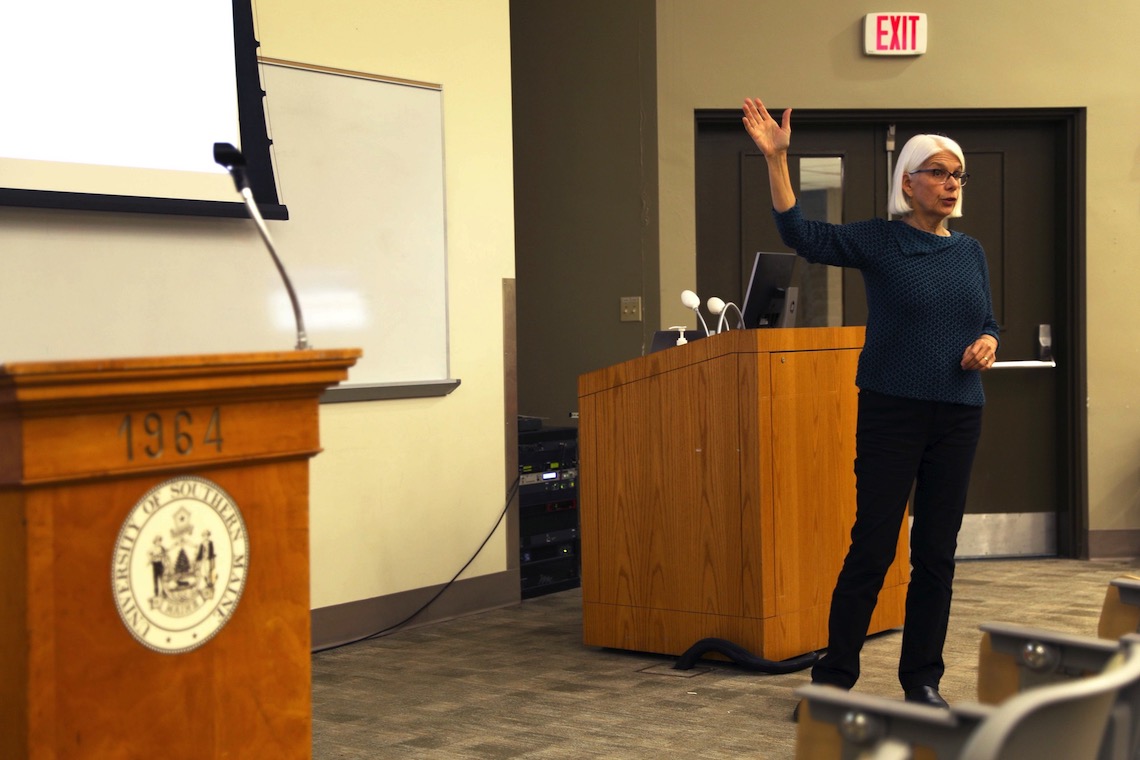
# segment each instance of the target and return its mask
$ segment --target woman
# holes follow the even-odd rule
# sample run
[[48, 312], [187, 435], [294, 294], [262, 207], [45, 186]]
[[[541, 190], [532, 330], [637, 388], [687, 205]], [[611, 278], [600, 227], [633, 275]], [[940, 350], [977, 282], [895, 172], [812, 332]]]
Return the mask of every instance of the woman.
[[758, 98], [744, 100], [744, 127], [767, 161], [775, 219], [783, 241], [809, 261], [862, 270], [869, 305], [866, 336], [856, 378], [859, 393], [856, 444], [857, 513], [848, 552], [837, 581], [830, 608], [828, 649], [813, 667], [812, 682], [850, 689], [858, 679], [860, 653], [886, 572], [893, 560], [897, 539], [912, 485], [911, 573], [898, 675], [907, 701], [947, 707], [938, 690], [944, 668], [942, 653], [948, 624], [957, 536], [962, 520], [970, 472], [980, 431], [984, 396], [979, 373], [992, 367], [999, 342], [984, 252], [976, 240], [947, 228], [947, 219], [961, 215], [962, 187], [967, 179], [961, 147], [944, 136], [917, 135], [902, 148], [895, 169], [889, 207], [897, 222], [878, 219], [840, 225], [805, 220], [800, 213], [788, 172], [791, 108], [776, 123]]

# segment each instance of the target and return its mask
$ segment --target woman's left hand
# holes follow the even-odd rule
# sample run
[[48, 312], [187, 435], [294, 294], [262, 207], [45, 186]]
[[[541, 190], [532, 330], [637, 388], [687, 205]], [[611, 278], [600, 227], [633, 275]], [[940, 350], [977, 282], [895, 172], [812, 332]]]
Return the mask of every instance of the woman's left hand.
[[991, 335], [983, 335], [973, 342], [964, 352], [960, 366], [964, 370], [977, 370], [982, 371], [989, 370], [996, 360], [997, 341]]

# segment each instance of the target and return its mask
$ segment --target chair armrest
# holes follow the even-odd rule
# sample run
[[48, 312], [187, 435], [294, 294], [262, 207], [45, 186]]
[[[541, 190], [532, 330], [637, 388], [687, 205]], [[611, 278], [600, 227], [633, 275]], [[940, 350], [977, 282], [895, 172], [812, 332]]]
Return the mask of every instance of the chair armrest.
[[1098, 636], [1109, 639], [1116, 639], [1127, 633], [1132, 633], [1140, 629], [1140, 578], [1129, 576], [1123, 576], [1111, 580], [1107, 588], [1098, 623]]
[[931, 748], [938, 757], [954, 758], [976, 727], [997, 708], [978, 704], [956, 705], [949, 710], [848, 691], [832, 687], [811, 685], [797, 689], [795, 695], [806, 701], [806, 715], [812, 722], [834, 725], [838, 734], [842, 757], [853, 757], [888, 737], [904, 742]]
[[[1120, 646], [1118, 641], [1053, 631], [999, 622], [986, 622], [979, 626], [980, 630], [989, 634], [995, 651], [1022, 657], [1026, 666], [1038, 670], [1058, 671], [1070, 675], [1079, 675], [1091, 672], [1099, 672], [1109, 658], [1119, 652]], [[1028, 651], [1025, 646], [1035, 644], [1055, 650], [1050, 652]]]
[[1109, 584], [1121, 589], [1122, 596], [1127, 595], [1131, 598], [1126, 601], [1131, 604], [1140, 604], [1140, 577], [1136, 576], [1121, 576], [1111, 580]]
[[996, 622], [988, 622], [980, 625], [983, 635], [979, 650], [977, 697], [979, 701], [988, 704], [997, 704], [1019, 692], [1034, 687], [1080, 677], [1101, 671], [1109, 659], [1119, 651], [1119, 642]]

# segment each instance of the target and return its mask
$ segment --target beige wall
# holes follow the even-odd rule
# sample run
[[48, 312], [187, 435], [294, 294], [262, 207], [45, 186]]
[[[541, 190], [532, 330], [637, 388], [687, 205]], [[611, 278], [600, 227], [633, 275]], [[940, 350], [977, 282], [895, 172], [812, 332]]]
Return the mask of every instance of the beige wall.
[[886, 8], [928, 13], [929, 53], [919, 58], [869, 58], [862, 55], [862, 15], [885, 8], [853, 5], [837, 0], [802, 0], [796, 3], [756, 3], [737, 0], [659, 0], [657, 21], [662, 325], [691, 322], [674, 295], [695, 282], [693, 109], [737, 107], [745, 96], [758, 96], [773, 105], [807, 108], [870, 108], [1087, 107], [1087, 204], [1089, 504], [1091, 530], [1140, 529], [1140, 326], [1140, 256], [1137, 251], [1140, 208], [1140, 48], [1133, 39], [1140, 26], [1140, 4], [1132, 0], [1104, 0], [1083, 8], [1058, 0], [960, 0], [956, 3], [908, 2]]
[[[262, 56], [443, 85], [450, 371], [463, 384], [447, 397], [323, 405], [320, 416], [322, 453], [313, 460], [311, 487], [312, 607], [322, 608], [432, 587], [450, 580], [494, 528], [505, 502], [504, 279], [514, 278], [514, 250], [509, 6], [507, 0], [254, 0]], [[0, 207], [0, 244], [5, 268], [0, 283], [0, 318], [10, 331], [32, 330], [48, 353], [62, 336], [84, 335], [82, 358], [115, 355], [115, 336], [100, 315], [115, 315], [163, 346], [165, 313], [181, 308], [214, 309], [240, 321], [242, 304], [222, 302], [210, 285], [212, 277], [280, 288], [280, 282], [248, 221]], [[478, 578], [480, 587], [510, 581], [508, 559], [518, 548], [501, 525], [462, 579]], [[219, 351], [226, 338], [203, 330], [191, 353]], [[43, 357], [15, 356], [10, 342], [0, 341], [0, 362]], [[225, 256], [244, 246], [258, 255]]]
[[[514, 277], [510, 59], [507, 0], [383, 0], [255, 0], [255, 14], [264, 56], [443, 85], [451, 375], [463, 384], [444, 398], [324, 405], [321, 412], [322, 454], [314, 460], [312, 471], [312, 607], [319, 608], [447, 582], [493, 527], [504, 504], [504, 407], [502, 279]], [[506, 569], [507, 534], [502, 527], [463, 577], [469, 578]]]

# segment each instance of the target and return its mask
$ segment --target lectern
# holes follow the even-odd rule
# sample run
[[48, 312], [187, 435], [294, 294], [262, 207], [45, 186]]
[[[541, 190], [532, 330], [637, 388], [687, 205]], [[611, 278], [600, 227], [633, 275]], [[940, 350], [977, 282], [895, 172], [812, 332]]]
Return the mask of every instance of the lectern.
[[[766, 660], [783, 660], [826, 647], [830, 595], [848, 545], [855, 512], [854, 450], [857, 395], [854, 379], [864, 333], [861, 327], [740, 330], [726, 332], [583, 375], [579, 380], [579, 476], [584, 644], [678, 656], [703, 638], [725, 639]], [[872, 622], [873, 633], [899, 626], [903, 620], [909, 571], [907, 532], [904, 528]]]
[[311, 756], [308, 460], [319, 452], [318, 401], [323, 390], [345, 379], [360, 350], [348, 349], [159, 358], [10, 364], [0, 367], [0, 745], [0, 758], [307, 758]]

